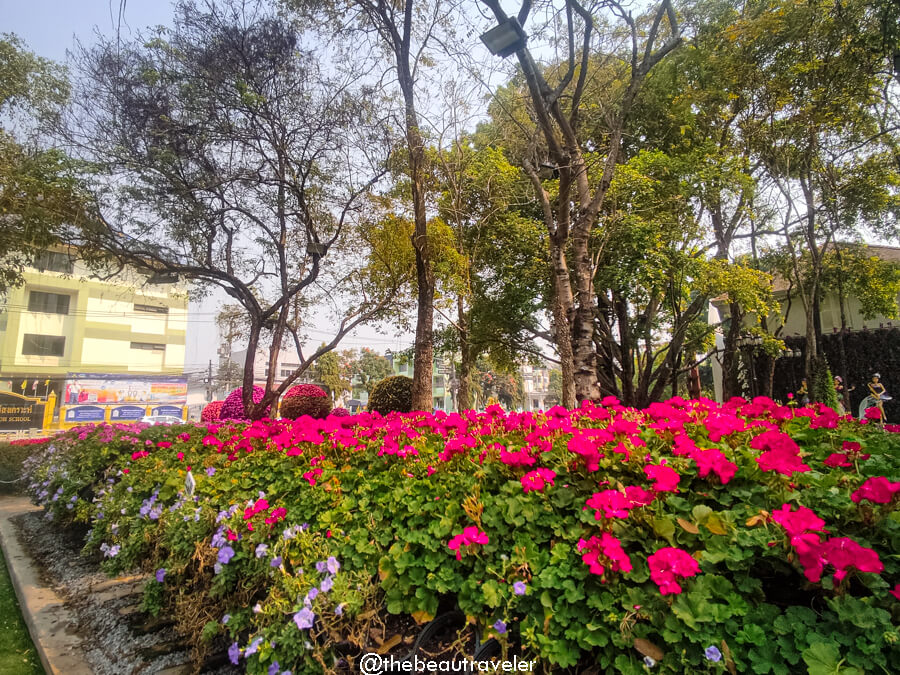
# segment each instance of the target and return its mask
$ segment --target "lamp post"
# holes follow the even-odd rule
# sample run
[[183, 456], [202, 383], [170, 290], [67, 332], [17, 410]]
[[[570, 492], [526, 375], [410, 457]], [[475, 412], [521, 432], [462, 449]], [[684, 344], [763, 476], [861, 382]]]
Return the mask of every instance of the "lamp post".
[[506, 58], [520, 49], [524, 48], [527, 41], [527, 35], [515, 17], [510, 17], [479, 37], [492, 54], [501, 58]]

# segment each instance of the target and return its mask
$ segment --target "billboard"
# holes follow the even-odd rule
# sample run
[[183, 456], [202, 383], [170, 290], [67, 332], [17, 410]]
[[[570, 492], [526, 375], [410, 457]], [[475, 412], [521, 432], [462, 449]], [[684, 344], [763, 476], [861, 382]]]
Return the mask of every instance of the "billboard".
[[185, 405], [187, 397], [187, 379], [183, 376], [141, 376], [125, 374], [109, 374], [69, 373], [62, 392], [61, 405], [102, 405], [129, 404], [142, 406], [152, 404]]

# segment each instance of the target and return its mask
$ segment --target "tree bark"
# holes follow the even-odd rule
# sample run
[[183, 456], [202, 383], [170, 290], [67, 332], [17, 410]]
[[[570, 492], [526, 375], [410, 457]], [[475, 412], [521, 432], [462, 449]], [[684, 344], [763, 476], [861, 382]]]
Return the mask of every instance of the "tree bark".
[[458, 322], [458, 332], [461, 357], [458, 378], [457, 409], [460, 413], [471, 408], [470, 380], [471, 372], [471, 349], [469, 343], [468, 318], [465, 311], [463, 296], [458, 294], [457, 300]]

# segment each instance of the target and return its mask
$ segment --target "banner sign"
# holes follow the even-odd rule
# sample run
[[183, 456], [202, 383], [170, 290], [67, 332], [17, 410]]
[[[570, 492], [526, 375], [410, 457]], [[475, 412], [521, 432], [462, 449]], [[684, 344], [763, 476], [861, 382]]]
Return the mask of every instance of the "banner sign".
[[150, 404], [154, 403], [185, 404], [187, 397], [187, 379], [183, 376], [145, 376], [122, 374], [68, 373], [63, 393], [62, 405], [105, 404]]
[[103, 407], [90, 405], [79, 405], [66, 408], [64, 418], [64, 422], [100, 422], [104, 421], [105, 415], [105, 410]]
[[157, 406], [152, 409], [152, 415], [162, 415], [173, 416], [183, 418], [183, 408], [179, 406]]
[[14, 431], [32, 429], [39, 429], [43, 427], [44, 410], [45, 406], [44, 401], [26, 397], [10, 392], [0, 392], [0, 431]]
[[116, 422], [123, 421], [132, 421], [139, 420], [146, 415], [146, 408], [140, 406], [126, 405], [112, 407], [110, 413], [110, 421]]

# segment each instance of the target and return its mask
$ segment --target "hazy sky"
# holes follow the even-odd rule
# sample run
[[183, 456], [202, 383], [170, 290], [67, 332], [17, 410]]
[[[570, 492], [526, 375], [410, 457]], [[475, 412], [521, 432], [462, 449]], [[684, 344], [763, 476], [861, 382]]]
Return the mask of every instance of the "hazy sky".
[[[96, 34], [114, 35], [118, 29], [124, 40], [135, 31], [151, 26], [170, 23], [172, 15], [172, 3], [167, 0], [0, 0], [0, 33], [16, 33], [35, 54], [65, 63], [67, 49], [71, 49], [76, 38], [86, 44], [93, 43]], [[211, 357], [216, 364], [217, 335], [214, 321], [216, 310], [226, 296], [219, 294], [200, 303], [192, 303], [187, 339], [185, 364], [186, 370], [203, 370]], [[381, 352], [389, 348], [396, 351], [409, 347], [412, 343], [412, 336], [405, 336], [399, 339], [380, 334], [370, 328], [360, 328], [344, 340], [338, 348], [369, 347]], [[330, 340], [332, 327], [327, 319], [309, 328], [310, 345], [316, 346], [325, 339]]]

